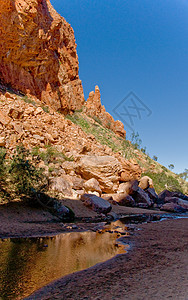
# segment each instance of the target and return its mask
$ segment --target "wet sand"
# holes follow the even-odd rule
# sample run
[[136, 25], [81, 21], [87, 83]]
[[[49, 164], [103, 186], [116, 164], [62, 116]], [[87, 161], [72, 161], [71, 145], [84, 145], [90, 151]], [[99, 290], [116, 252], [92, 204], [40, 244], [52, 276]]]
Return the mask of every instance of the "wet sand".
[[138, 225], [135, 227], [134, 234], [127, 240], [130, 244], [131, 248], [128, 254], [116, 256], [115, 258], [86, 270], [69, 275], [43, 288], [27, 299], [67, 299], [71, 300], [82, 299], [100, 299], [109, 300], [113, 299], [132, 300], [164, 300], [168, 299], [179, 300], [188, 300], [188, 219], [177, 219]]

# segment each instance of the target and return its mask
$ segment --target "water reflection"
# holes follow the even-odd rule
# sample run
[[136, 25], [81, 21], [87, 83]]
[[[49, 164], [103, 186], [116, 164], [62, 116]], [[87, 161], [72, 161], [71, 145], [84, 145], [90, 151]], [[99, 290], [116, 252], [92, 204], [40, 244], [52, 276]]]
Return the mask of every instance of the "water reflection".
[[45, 238], [9, 239], [10, 240], [0, 241], [0, 271], [1, 275], [0, 282], [0, 299], [22, 299], [41, 287], [56, 279], [76, 271], [82, 270], [94, 265], [97, 263], [105, 261], [118, 254], [126, 252], [126, 247], [117, 243], [117, 237], [119, 237], [117, 230], [113, 230], [113, 233], [103, 231], [99, 232], [67, 233], [53, 237]]

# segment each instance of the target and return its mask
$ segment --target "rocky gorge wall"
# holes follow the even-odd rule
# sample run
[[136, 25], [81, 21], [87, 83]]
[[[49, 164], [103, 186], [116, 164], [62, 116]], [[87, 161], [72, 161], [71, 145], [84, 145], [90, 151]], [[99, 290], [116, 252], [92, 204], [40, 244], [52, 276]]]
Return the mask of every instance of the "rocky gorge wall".
[[114, 121], [113, 117], [109, 114], [101, 104], [100, 92], [97, 86], [95, 92], [91, 92], [87, 103], [85, 102], [82, 84], [78, 74], [79, 68], [74, 32], [71, 26], [57, 13], [48, 0], [0, 0], [0, 83], [30, 96], [38, 98], [43, 104], [63, 113], [66, 114], [76, 110], [80, 110], [85, 105], [87, 114], [100, 119], [104, 126], [110, 129], [123, 138], [126, 134], [123, 124], [119, 121]]
[[43, 103], [63, 112], [81, 108], [84, 103], [84, 95], [81, 81], [78, 74], [78, 60], [74, 32], [70, 25], [53, 8], [49, 0], [0, 0], [0, 75], [1, 81], [15, 89], [27, 94], [33, 95], [40, 99]]

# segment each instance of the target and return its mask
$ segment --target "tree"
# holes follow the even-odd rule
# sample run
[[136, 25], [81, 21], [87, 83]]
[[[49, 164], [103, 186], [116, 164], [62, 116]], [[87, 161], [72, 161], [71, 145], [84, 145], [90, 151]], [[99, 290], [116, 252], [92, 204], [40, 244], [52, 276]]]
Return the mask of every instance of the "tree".
[[159, 160], [158, 159], [158, 158], [155, 154], [153, 157], [154, 162], [155, 161]]
[[187, 180], [188, 178], [188, 171], [187, 167], [184, 171], [184, 172], [178, 174], [183, 180]]
[[172, 170], [174, 169], [174, 165], [173, 164], [169, 164], [168, 167], [171, 171]]

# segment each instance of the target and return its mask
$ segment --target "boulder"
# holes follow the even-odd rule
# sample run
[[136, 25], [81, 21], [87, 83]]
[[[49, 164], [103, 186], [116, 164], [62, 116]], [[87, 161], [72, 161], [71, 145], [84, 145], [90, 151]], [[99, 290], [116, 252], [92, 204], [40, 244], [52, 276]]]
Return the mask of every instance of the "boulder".
[[129, 195], [133, 195], [138, 189], [138, 181], [136, 180], [132, 180], [134, 181], [125, 182], [127, 183], [122, 183], [120, 184], [118, 189], [117, 192], [117, 193], [122, 194], [120, 193], [125, 193]]
[[188, 201], [182, 199], [177, 197], [166, 197], [164, 201], [166, 203], [175, 203], [182, 207], [183, 208], [187, 210], [188, 210]]
[[107, 193], [111, 193], [115, 192], [118, 188], [119, 180], [119, 174], [121, 170], [121, 165], [117, 159], [111, 156], [95, 156], [83, 155], [85, 156], [81, 157], [76, 170], [77, 174], [81, 175], [84, 179], [88, 180], [89, 179], [94, 178], [98, 181], [103, 192]]
[[138, 203], [143, 203], [147, 204], [148, 207], [152, 205], [152, 202], [148, 195], [144, 190], [139, 187], [138, 188], [138, 189], [133, 196], [133, 197], [137, 204]]
[[66, 177], [65, 176], [63, 177], [55, 177], [50, 180], [50, 184], [49, 185], [51, 190], [63, 193], [66, 196], [72, 196], [72, 184], [68, 181]]
[[4, 126], [8, 125], [11, 121], [11, 118], [6, 115], [3, 111], [0, 111], [0, 124], [4, 125]]
[[173, 193], [167, 190], [163, 190], [159, 195], [158, 193], [158, 204], [160, 204], [164, 203], [165, 198], [167, 197], [171, 197], [171, 193]]
[[179, 205], [184, 209], [188, 210], [188, 201], [186, 200], [184, 200], [180, 198], [179, 197], [178, 204]]
[[55, 215], [60, 219], [64, 221], [73, 221], [75, 216], [73, 211], [67, 207], [62, 204], [61, 201], [54, 200], [53, 205], [53, 207], [55, 211]]
[[5, 147], [6, 143], [5, 142], [5, 138], [4, 137], [0, 137], [0, 147]]
[[127, 206], [134, 207], [136, 204], [134, 198], [129, 195], [125, 193], [124, 194], [120, 193], [122, 194], [114, 194], [113, 196], [113, 200], [117, 202], [119, 205], [123, 206]]
[[146, 176], [144, 176], [140, 179], [139, 183], [139, 187], [143, 189], [144, 190], [149, 188], [153, 188], [153, 181], [150, 177]]
[[81, 178], [75, 176], [71, 176], [72, 186], [73, 189], [78, 190], [82, 190], [84, 186], [84, 180]]
[[115, 156], [120, 162], [122, 167], [122, 170], [120, 176], [120, 181], [123, 182], [127, 182], [131, 180], [138, 180], [140, 178], [142, 171], [141, 167], [139, 166], [137, 162], [133, 160], [129, 160], [125, 159], [120, 155], [122, 154], [116, 153]]
[[96, 195], [89, 194], [85, 194], [81, 196], [81, 200], [84, 204], [86, 206], [90, 208], [96, 212], [98, 213], [102, 213], [106, 214], [110, 212], [112, 208], [110, 203], [107, 201], [101, 198], [96, 196]]
[[172, 203], [167, 203], [163, 204], [160, 208], [160, 210], [162, 210], [170, 212], [181, 213], [186, 212], [186, 210], [179, 205], [175, 203], [171, 202]]
[[155, 203], [157, 203], [158, 199], [158, 195], [156, 193], [154, 188], [149, 188], [146, 190], [145, 191], [148, 195], [151, 200]]
[[183, 200], [184, 200], [188, 201], [188, 196], [187, 196], [180, 192], [171, 192], [171, 196], [173, 197], [177, 197]]
[[101, 196], [102, 191], [100, 187], [99, 182], [94, 178], [92, 178], [90, 179], [84, 183], [84, 187], [87, 193], [89, 191], [94, 192], [98, 192]]

